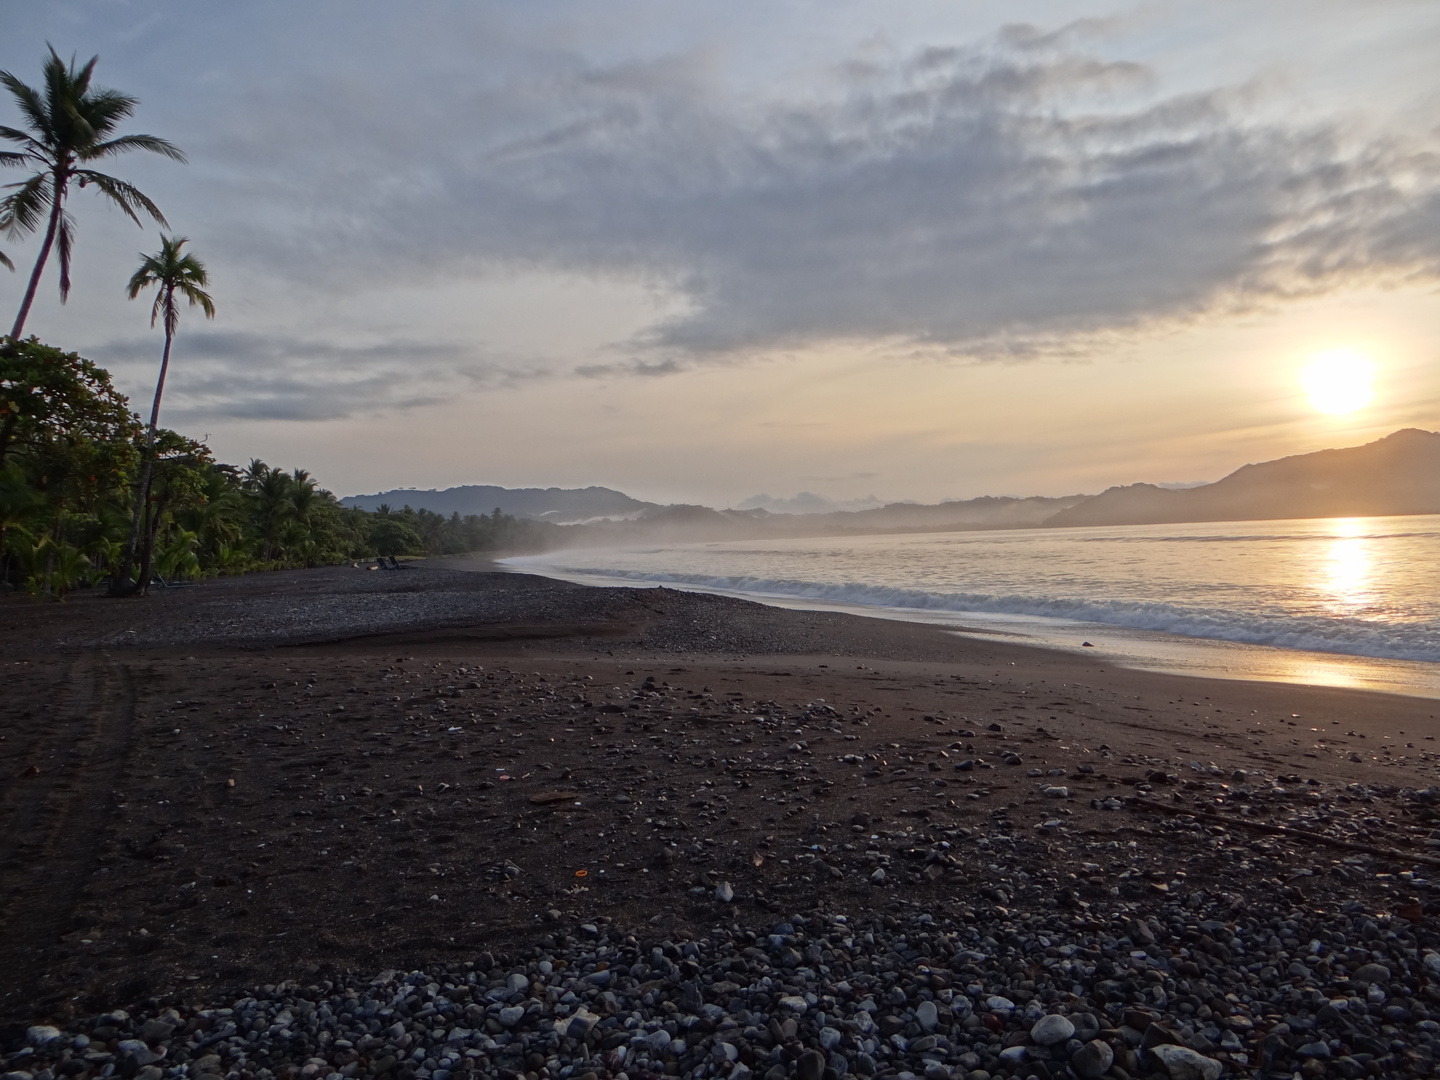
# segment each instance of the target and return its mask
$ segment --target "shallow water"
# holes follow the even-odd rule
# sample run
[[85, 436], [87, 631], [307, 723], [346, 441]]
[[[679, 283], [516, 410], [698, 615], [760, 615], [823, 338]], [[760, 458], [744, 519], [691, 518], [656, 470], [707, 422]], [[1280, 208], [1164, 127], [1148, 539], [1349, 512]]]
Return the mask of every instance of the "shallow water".
[[1061, 648], [1084, 649], [1083, 640], [1127, 667], [1304, 682], [1440, 696], [1440, 516], [1425, 516], [812, 538], [566, 551], [504, 560], [512, 569], [598, 584], [653, 584], [726, 593], [789, 606], [833, 608], [948, 625], [969, 633]]

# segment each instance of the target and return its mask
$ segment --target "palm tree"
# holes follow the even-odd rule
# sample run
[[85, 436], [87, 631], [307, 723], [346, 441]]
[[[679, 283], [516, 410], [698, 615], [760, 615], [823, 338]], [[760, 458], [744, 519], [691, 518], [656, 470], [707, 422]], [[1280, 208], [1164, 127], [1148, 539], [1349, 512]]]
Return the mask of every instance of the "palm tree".
[[0, 202], [0, 227], [13, 237], [34, 231], [46, 220], [44, 238], [10, 337], [20, 338], [52, 247], [58, 247], [60, 300], [68, 298], [74, 225], [65, 207], [72, 180], [82, 187], [93, 185], [140, 226], [139, 210], [164, 227], [169, 225], [154, 203], [130, 183], [87, 167], [91, 163], [132, 150], [147, 150], [184, 162], [184, 153], [167, 141], [152, 135], [111, 136], [118, 124], [133, 113], [138, 100], [113, 90], [91, 87], [91, 79], [98, 55], [77, 71], [73, 58], [68, 68], [52, 47], [43, 68], [44, 92], [32, 88], [7, 71], [0, 71], [0, 82], [11, 93], [25, 118], [28, 132], [0, 125], [0, 138], [19, 145], [20, 151], [4, 151], [0, 165], [33, 165], [36, 171], [25, 181], [5, 186], [11, 191]]
[[[152, 307], [151, 326], [162, 317], [165, 337], [161, 366], [149, 421], [141, 477], [137, 489], [130, 536], [119, 574], [112, 575], [112, 593], [117, 595], [129, 588], [128, 578], [132, 567], [144, 509], [148, 500], [158, 419], [174, 336], [178, 330], [179, 311], [176, 294], [186, 299], [191, 307], [200, 306], [207, 318], [214, 318], [215, 310], [212, 298], [204, 290], [209, 282], [204, 265], [192, 254], [182, 254], [182, 249], [189, 239], [185, 237], [166, 237], [162, 236], [162, 248], [156, 255], [142, 256], [142, 263], [130, 279], [127, 290], [129, 298], [134, 299], [146, 288], [156, 285], [157, 293]], [[134, 588], [143, 593], [149, 584], [144, 573]]]

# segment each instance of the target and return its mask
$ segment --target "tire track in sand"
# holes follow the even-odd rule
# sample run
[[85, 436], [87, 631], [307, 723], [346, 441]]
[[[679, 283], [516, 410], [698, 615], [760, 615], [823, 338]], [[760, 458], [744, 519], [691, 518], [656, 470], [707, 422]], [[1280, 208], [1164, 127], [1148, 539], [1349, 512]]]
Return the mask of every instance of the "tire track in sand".
[[[62, 935], [75, 928], [77, 907], [97, 864], [97, 857], [113, 812], [116, 790], [123, 779], [136, 716], [131, 672], [100, 650], [85, 650], [71, 660], [52, 727], [37, 740], [61, 751], [48, 760], [56, 762], [35, 774], [7, 777], [0, 795], [0, 968], [14, 978], [5, 980], [11, 987], [34, 981], [18, 976], [48, 972], [63, 987], [67, 974], [57, 966]], [[16, 990], [0, 988], [0, 1014], [31, 1008], [37, 1003], [14, 1000]]]

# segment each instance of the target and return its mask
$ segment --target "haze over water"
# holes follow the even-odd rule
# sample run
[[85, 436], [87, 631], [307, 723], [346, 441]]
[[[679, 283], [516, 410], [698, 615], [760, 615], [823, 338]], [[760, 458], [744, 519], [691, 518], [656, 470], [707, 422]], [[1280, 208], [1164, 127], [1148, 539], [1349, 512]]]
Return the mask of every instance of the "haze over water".
[[595, 584], [652, 584], [733, 594], [787, 606], [826, 607], [962, 627], [966, 632], [1088, 652], [1083, 641], [1125, 666], [1190, 673], [1364, 687], [1440, 698], [1440, 516], [1424, 516], [831, 537], [567, 551], [504, 560], [515, 569]]

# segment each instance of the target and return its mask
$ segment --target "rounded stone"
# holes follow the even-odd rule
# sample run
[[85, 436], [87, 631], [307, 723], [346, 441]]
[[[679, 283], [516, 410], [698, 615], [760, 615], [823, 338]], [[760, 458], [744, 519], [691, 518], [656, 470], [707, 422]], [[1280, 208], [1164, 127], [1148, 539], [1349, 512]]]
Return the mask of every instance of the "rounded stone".
[[1030, 1033], [1032, 1039], [1037, 1045], [1049, 1047], [1068, 1041], [1075, 1033], [1075, 1026], [1067, 1017], [1057, 1014], [1050, 1014], [1039, 1019], [1032, 1027]]

